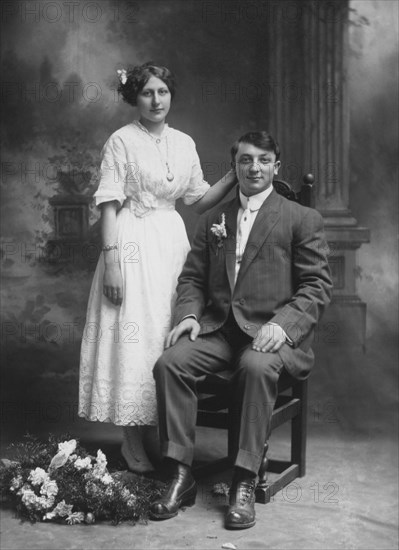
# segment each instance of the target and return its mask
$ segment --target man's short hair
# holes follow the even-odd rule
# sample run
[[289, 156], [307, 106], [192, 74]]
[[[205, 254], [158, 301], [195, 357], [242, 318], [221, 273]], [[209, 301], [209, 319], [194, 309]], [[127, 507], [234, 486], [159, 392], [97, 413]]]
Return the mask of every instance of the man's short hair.
[[280, 150], [279, 146], [277, 142], [268, 132], [264, 131], [252, 131], [254, 132], [249, 132], [240, 137], [233, 145], [231, 148], [231, 155], [232, 163], [235, 164], [235, 159], [240, 143], [248, 143], [253, 145], [261, 149], [274, 152], [276, 157], [276, 161], [279, 160], [280, 154]]

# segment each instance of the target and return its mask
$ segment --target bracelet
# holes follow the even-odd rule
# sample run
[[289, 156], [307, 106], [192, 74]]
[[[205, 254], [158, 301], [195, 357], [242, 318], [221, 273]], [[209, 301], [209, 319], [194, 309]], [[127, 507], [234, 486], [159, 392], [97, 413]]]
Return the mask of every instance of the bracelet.
[[102, 247], [102, 250], [103, 252], [113, 250], [118, 248], [118, 244], [116, 243], [113, 245], [107, 245]]

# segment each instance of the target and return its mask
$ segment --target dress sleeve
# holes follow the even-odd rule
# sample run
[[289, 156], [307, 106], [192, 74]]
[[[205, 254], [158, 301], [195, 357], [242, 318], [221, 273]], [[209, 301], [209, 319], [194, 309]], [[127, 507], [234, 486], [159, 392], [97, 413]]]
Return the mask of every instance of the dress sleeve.
[[190, 178], [189, 185], [183, 199], [184, 204], [190, 205], [201, 199], [203, 197], [210, 187], [210, 185], [204, 180], [199, 158], [196, 149], [195, 145], [193, 141], [191, 141], [192, 145], [192, 163], [191, 174]]
[[125, 148], [122, 139], [117, 136], [111, 136], [104, 146], [101, 154], [102, 158], [100, 170], [100, 180], [98, 188], [94, 195], [96, 207], [102, 203], [116, 200], [122, 205], [126, 198], [125, 189], [127, 161]]

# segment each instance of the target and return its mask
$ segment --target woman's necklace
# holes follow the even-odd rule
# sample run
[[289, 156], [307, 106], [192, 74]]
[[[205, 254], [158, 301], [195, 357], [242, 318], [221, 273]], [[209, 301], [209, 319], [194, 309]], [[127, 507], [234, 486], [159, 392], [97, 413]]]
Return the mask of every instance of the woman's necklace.
[[167, 169], [166, 179], [170, 182], [174, 180], [174, 175], [170, 169], [168, 160], [169, 154], [168, 139], [167, 135], [165, 136], [166, 150], [166, 159], [164, 159], [160, 147], [161, 139], [154, 136], [147, 130], [147, 128], [138, 121], [136, 121], [139, 128], [143, 131], [148, 134], [153, 141], [155, 141], [156, 146], [162, 161], [166, 163], [165, 164]]

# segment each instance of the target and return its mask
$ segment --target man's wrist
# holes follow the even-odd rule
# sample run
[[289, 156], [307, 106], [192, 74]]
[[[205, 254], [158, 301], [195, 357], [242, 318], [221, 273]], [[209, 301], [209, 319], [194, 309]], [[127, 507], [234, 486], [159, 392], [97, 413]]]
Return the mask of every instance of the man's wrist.
[[268, 324], [276, 326], [279, 326], [282, 331], [284, 337], [287, 344], [289, 344], [291, 347], [293, 344], [293, 342], [286, 333], [282, 327], [278, 324], [273, 322], [269, 322]]

